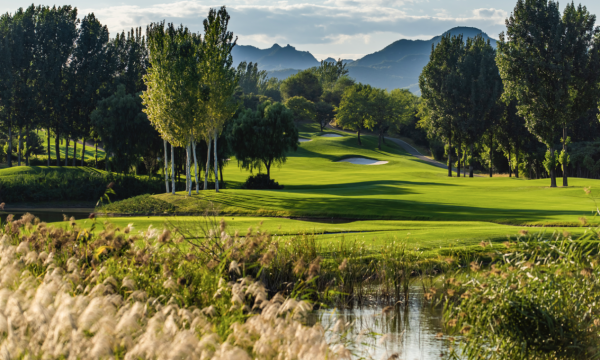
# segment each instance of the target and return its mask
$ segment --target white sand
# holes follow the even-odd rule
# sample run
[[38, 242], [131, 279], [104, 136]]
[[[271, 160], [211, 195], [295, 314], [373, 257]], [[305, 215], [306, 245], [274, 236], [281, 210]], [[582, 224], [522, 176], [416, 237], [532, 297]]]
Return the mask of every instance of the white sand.
[[337, 162], [346, 162], [359, 165], [381, 165], [386, 164], [389, 162], [387, 161], [379, 161], [365, 158], [361, 158], [355, 157], [357, 158], [348, 158]]
[[301, 142], [308, 142], [313, 140], [311, 139], [301, 138], [300, 137], [298, 141]]
[[332, 137], [330, 138], [337, 137], [343, 137], [342, 135], [333, 133], [328, 133], [320, 136], [321, 137]]

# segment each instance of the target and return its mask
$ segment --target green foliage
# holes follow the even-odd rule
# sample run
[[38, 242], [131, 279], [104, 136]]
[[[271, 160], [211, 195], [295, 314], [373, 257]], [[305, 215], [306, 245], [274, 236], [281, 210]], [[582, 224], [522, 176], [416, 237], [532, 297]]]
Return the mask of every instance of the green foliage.
[[318, 77], [309, 69], [300, 72], [285, 79], [281, 84], [280, 89], [283, 99], [286, 101], [291, 98], [296, 96], [300, 96], [312, 102], [317, 102], [323, 93], [323, 89]]
[[113, 202], [102, 207], [101, 211], [108, 213], [145, 214], [160, 214], [171, 213], [175, 210], [175, 206], [170, 203], [153, 197], [148, 194], [146, 194], [119, 201]]
[[113, 183], [116, 195], [110, 200], [123, 199], [142, 194], [153, 193], [160, 193], [164, 191], [164, 180], [139, 176], [123, 175], [102, 172], [89, 168], [81, 168], [81, 171], [63, 171], [41, 170], [34, 173], [11, 176], [0, 176], [0, 193], [1, 201], [8, 203], [59, 201], [88, 201], [95, 202], [104, 195], [108, 184]]
[[319, 125], [321, 133], [327, 125], [334, 119], [335, 115], [335, 107], [329, 103], [324, 101], [319, 101], [314, 105], [315, 111], [315, 118]]
[[270, 179], [268, 175], [264, 174], [257, 174], [252, 176], [249, 176], [245, 183], [240, 187], [243, 189], [254, 189], [258, 190], [263, 189], [283, 189], [284, 186], [279, 184], [272, 179]]
[[337, 82], [340, 78], [348, 75], [349, 71], [346, 67], [346, 64], [339, 58], [337, 62], [328, 62], [322, 59], [320, 66], [316, 67], [310, 69], [318, 78], [321, 85], [323, 89], [331, 90], [335, 86]]
[[140, 155], [145, 153], [158, 135], [157, 131], [152, 127], [146, 115], [143, 111], [142, 100], [139, 95], [126, 94], [124, 85], [119, 85], [116, 93], [98, 103], [97, 109], [92, 112], [91, 119], [103, 142], [106, 154], [113, 154], [115, 160], [110, 163], [117, 172], [128, 172], [131, 166], [138, 163]]
[[[568, 233], [549, 236], [542, 233], [509, 243], [510, 250], [498, 249], [494, 252], [495, 263], [491, 269], [480, 270], [480, 263], [471, 262], [471, 272], [467, 271], [462, 278], [457, 277], [447, 280], [445, 319], [447, 326], [455, 332], [460, 332], [464, 337], [465, 355], [470, 359], [486, 358], [493, 359], [557, 359], [594, 358], [598, 356], [597, 338], [600, 332], [600, 323], [596, 315], [600, 312], [600, 288], [598, 266], [600, 249], [595, 230], [583, 237], [573, 241]], [[464, 284], [459, 280], [464, 278]]]
[[290, 98], [285, 102], [285, 106], [293, 112], [296, 121], [313, 121], [316, 117], [316, 111], [314, 103], [301, 96], [295, 96]]
[[267, 85], [267, 72], [264, 70], [258, 71], [258, 63], [247, 63], [244, 61], [238, 65], [237, 71], [237, 75], [239, 78], [238, 86], [240, 87], [245, 94], [263, 94], [266, 89]]
[[558, 165], [560, 162], [560, 156], [558, 152], [558, 151], [551, 152], [550, 150], [547, 150], [545, 154], [545, 159], [543, 163], [543, 165], [547, 172], [549, 174], [558, 167]]
[[357, 132], [359, 145], [361, 145], [360, 134], [361, 130], [366, 127], [365, 122], [370, 118], [369, 107], [369, 97], [373, 89], [370, 85], [356, 84], [346, 89], [343, 94], [339, 107], [336, 108], [336, 123], [344, 129], [350, 129]]
[[293, 120], [293, 113], [282, 104], [266, 102], [255, 111], [249, 109], [242, 112], [237, 119], [233, 119], [229, 127], [228, 140], [229, 145], [235, 155], [239, 165], [243, 168], [252, 171], [256, 169], [260, 170], [264, 166], [267, 172], [267, 177], [270, 178], [270, 169], [273, 164], [283, 164], [287, 159], [287, 152], [297, 150], [298, 138], [298, 131]]

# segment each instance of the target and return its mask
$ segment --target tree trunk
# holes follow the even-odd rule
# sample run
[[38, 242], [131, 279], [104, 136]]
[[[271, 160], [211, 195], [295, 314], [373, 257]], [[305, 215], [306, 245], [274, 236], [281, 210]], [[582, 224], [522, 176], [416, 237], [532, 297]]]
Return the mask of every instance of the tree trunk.
[[220, 181], [222, 186], [224, 184], [223, 173], [223, 167], [219, 167]]
[[164, 148], [164, 171], [165, 179], [166, 193], [170, 193], [169, 188], [168, 169], [168, 155], [167, 142], [164, 138], [163, 140]]
[[383, 137], [382, 133], [379, 134], [378, 145], [378, 149], [381, 150], [382, 137]]
[[489, 177], [493, 177], [493, 135], [490, 134], [490, 144], [489, 155], [490, 159], [489, 168]]
[[515, 155], [516, 159], [515, 168], [515, 176], [518, 180], [519, 176], [519, 139], [517, 139], [517, 143], [515, 146]]
[[176, 192], [175, 173], [175, 148], [171, 143], [171, 166], [172, 186], [172, 193], [174, 196]]
[[219, 193], [219, 189], [218, 172], [218, 167], [217, 148], [217, 140], [218, 134], [216, 128], [214, 131], [214, 169], [215, 187], [215, 191]]
[[362, 145], [360, 137], [360, 129], [357, 130], [358, 141], [358, 145], [360, 146]]
[[[95, 148], [95, 167], [97, 170], [98, 166], [98, 144], [97, 139], [94, 140]], [[106, 155], [105, 156], [106, 158]]]
[[7, 159], [7, 163], [8, 167], [12, 167], [12, 128], [11, 123], [9, 123], [8, 132], [8, 146]]
[[73, 163], [73, 167], [76, 167], [77, 166], [76, 161], [77, 149], [76, 144], [77, 146], [77, 141], [78, 140], [74, 139], [73, 151], [74, 151]]
[[512, 173], [511, 168], [512, 164], [511, 163], [511, 154], [510, 147], [509, 145], [508, 156], [509, 173], [509, 177], [512, 177]]
[[191, 141], [188, 141], [188, 145], [186, 147], [186, 162], [187, 172], [186, 176], [187, 186], [187, 190], [188, 196], [191, 196], [192, 189], [191, 170]]
[[[567, 163], [563, 164], [562, 163], [563, 177], [563, 187], [568, 187], [567, 167]], [[567, 154], [568, 149], [567, 148], [567, 142], [566, 144], [567, 138], [567, 128], [563, 126], [563, 149], [565, 154]]]
[[272, 179], [270, 177], [270, 168], [271, 164], [272, 163], [268, 162], [266, 163], [265, 164], [265, 168], [266, 166], [268, 180]]
[[196, 194], [199, 194], [199, 186], [198, 169], [198, 165], [196, 151], [196, 145], [197, 147], [195, 140], [193, 140], [192, 143], [192, 147], [194, 163], [194, 169], [196, 188]]
[[460, 147], [461, 146], [457, 147], [457, 177], [460, 178], [461, 166], [461, 156]]
[[21, 166], [22, 154], [22, 129], [23, 128], [19, 127], [18, 136], [18, 147], [17, 152], [18, 162], [18, 166]]
[[29, 124], [26, 128], [26, 137], [25, 150], [26, 148], [25, 155], [25, 162], [26, 166], [28, 166], [30, 165], [29, 160], [29, 153], [30, 139], [29, 132], [30, 134], [29, 128]]
[[50, 130], [48, 126], [47, 131], [47, 166], [50, 166], [51, 151], [50, 138]]
[[451, 155], [452, 148], [452, 144], [451, 137], [449, 137], [448, 157], [448, 177], [452, 177], [452, 153]]
[[[557, 187], [556, 180], [555, 168], [551, 168], [550, 174], [551, 180], [551, 186], [549, 187]], [[550, 150], [552, 158], [554, 158], [555, 154], [554, 153], [555, 151], [553, 147], [551, 147]]]
[[60, 141], [59, 136], [59, 132], [57, 128], [55, 135], [55, 148], [56, 162], [57, 166], [61, 167], [59, 142]]
[[473, 155], [473, 144], [471, 144], [470, 147], [470, 159], [471, 159], [469, 163], [469, 177], [472, 178], [473, 176], [473, 167], [472, 163]]
[[86, 142], [86, 138], [84, 137], [82, 141], [82, 145], [81, 160], [81, 165], [82, 167], [85, 166], [85, 154]]
[[212, 146], [212, 142], [210, 136], [209, 136], [207, 140], [208, 150], [207, 157], [207, 161], [205, 170], [204, 189], [204, 190], [208, 190], [208, 176], [210, 169], [211, 150]]
[[68, 166], [68, 162], [69, 148], [69, 142], [70, 140], [68, 136], [67, 135], [65, 142], [65, 166]]

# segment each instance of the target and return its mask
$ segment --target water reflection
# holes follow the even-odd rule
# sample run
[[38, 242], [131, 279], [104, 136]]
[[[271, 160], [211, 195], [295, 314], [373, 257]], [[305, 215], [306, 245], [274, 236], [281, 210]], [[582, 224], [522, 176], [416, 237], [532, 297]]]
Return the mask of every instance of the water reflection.
[[[40, 219], [40, 221], [49, 223], [54, 222], [63, 221], [63, 214], [69, 218], [74, 217], [76, 220], [88, 218], [90, 212], [75, 211], [71, 211], [67, 210], [63, 211], [40, 211], [36, 209], [28, 212], [34, 215]], [[28, 211], [1, 211], [0, 214], [0, 218], [3, 224], [5, 222], [8, 215], [13, 213], [15, 221], [23, 215]]]
[[398, 306], [389, 311], [382, 306], [376, 306], [359, 309], [343, 310], [325, 310], [317, 311], [310, 320], [310, 323], [320, 322], [326, 330], [331, 342], [345, 341], [337, 333], [336, 324], [340, 320], [347, 325], [348, 339], [354, 339], [359, 338], [359, 342], [349, 347], [353, 354], [353, 358], [378, 359], [405, 359], [409, 360], [420, 359], [424, 360], [445, 358], [448, 354], [451, 345], [443, 335], [442, 308], [432, 308], [430, 304], [424, 300], [422, 289], [418, 287], [410, 287], [411, 299], [408, 307]]

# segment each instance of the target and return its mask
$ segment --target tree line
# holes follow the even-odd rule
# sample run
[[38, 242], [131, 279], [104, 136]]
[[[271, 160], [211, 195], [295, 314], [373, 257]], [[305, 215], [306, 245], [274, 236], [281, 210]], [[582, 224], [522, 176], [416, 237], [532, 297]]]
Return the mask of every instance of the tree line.
[[519, 0], [512, 14], [506, 21], [507, 31], [501, 34], [497, 51], [480, 36], [465, 41], [461, 36], [446, 35], [432, 50], [430, 61], [419, 78], [422, 100], [419, 110], [420, 124], [431, 136], [445, 142], [448, 159], [448, 175], [452, 176], [453, 154], [457, 157], [457, 175], [460, 176], [460, 167], [468, 165], [473, 176], [473, 149], [487, 150], [490, 174], [495, 150], [500, 149], [508, 158], [509, 168], [518, 178], [520, 165], [525, 161], [540, 159], [539, 143], [547, 148], [540, 162], [551, 178], [551, 187], [556, 187], [556, 170], [561, 169], [563, 178], [563, 186], [568, 186], [569, 145], [571, 141], [570, 132], [582, 133], [582, 128], [589, 128], [590, 113], [595, 113], [598, 106], [600, 74], [600, 29], [595, 26], [595, 17], [582, 5], [567, 4], [561, 15], [557, 2], [544, 0]]

